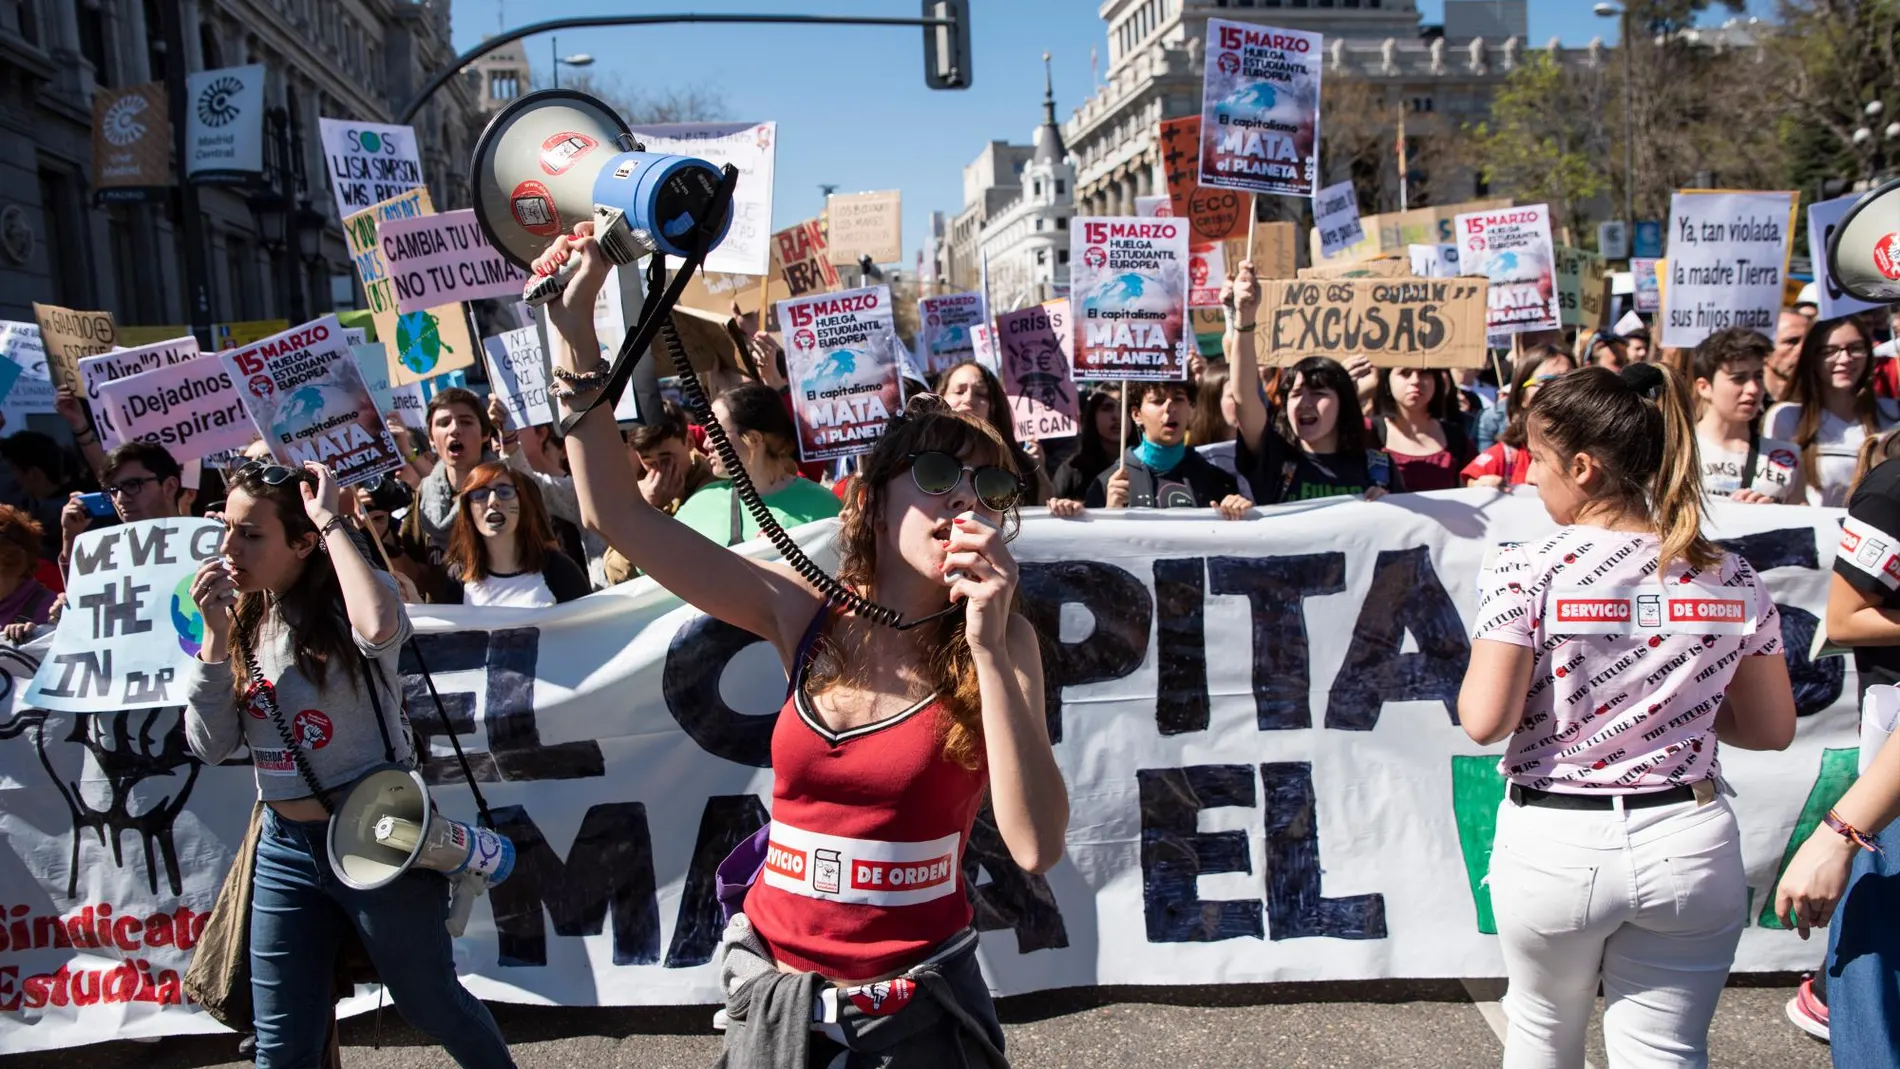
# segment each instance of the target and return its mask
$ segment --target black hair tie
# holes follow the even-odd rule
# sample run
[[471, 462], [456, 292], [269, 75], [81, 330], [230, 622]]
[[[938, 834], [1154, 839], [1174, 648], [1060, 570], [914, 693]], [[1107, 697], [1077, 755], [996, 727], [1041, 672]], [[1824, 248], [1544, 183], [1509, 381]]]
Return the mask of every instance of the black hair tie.
[[1637, 393], [1651, 400], [1656, 400], [1666, 380], [1662, 369], [1649, 363], [1635, 363], [1625, 366], [1619, 373], [1623, 382]]

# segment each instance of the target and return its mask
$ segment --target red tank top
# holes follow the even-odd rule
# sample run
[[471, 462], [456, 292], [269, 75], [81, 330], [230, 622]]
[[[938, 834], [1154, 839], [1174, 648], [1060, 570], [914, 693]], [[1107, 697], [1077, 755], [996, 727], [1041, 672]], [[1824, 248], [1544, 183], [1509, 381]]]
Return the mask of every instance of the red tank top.
[[944, 757], [940, 719], [948, 714], [933, 696], [894, 716], [835, 735], [826, 728], [807, 698], [801, 665], [797, 685], [778, 716], [772, 742], [774, 781], [771, 834], [764, 867], [745, 898], [744, 912], [781, 964], [838, 980], [867, 980], [900, 972], [922, 960], [930, 950], [970, 924], [972, 914], [960, 864], [988, 782], [985, 769], [968, 770]]

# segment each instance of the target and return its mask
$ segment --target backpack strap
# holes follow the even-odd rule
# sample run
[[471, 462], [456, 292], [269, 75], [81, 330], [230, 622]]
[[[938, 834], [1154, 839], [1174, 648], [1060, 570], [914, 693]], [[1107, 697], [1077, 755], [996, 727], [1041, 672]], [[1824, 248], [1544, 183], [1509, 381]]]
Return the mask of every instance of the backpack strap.
[[1744, 464], [1739, 474], [1740, 478], [1739, 489], [1752, 489], [1752, 485], [1755, 480], [1755, 471], [1760, 455], [1760, 446], [1761, 436], [1758, 428], [1751, 424], [1749, 431], [1749, 442]]
[[788, 675], [788, 685], [786, 697], [790, 698], [802, 683], [805, 670], [810, 660], [817, 641], [821, 637], [831, 611], [831, 605], [828, 600], [817, 610], [795, 649], [791, 671]]
[[1380, 489], [1389, 491], [1391, 486], [1391, 462], [1389, 457], [1382, 449], [1367, 450], [1367, 468], [1368, 476], [1372, 484]]

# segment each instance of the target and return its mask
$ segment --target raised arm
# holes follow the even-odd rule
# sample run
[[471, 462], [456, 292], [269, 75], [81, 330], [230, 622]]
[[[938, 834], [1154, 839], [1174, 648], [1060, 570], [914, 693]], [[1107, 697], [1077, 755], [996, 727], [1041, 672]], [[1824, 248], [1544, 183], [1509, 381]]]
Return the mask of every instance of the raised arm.
[[339, 510], [339, 493], [334, 477], [324, 465], [306, 461], [304, 468], [316, 475], [316, 489], [303, 482], [300, 487], [307, 516], [317, 527], [340, 586], [347, 617], [355, 633], [372, 646], [381, 646], [396, 636], [401, 628], [403, 616], [399, 597], [391, 586], [382, 582], [357, 547]]
[[[608, 405], [594, 408], [567, 436], [570, 466], [583, 520], [626, 558], [668, 590], [707, 614], [774, 642], [787, 665], [822, 599], [788, 567], [735, 554], [649, 505], [637, 488], [637, 480]], [[562, 294], [550, 303], [552, 364], [559, 372], [605, 372], [606, 364], [594, 358], [578, 363], [576, 354], [598, 354], [599, 347], [592, 320], [593, 302], [610, 266], [592, 235], [592, 222], [584, 222], [554, 243], [535, 267], [545, 274], [577, 256], [579, 261]], [[574, 396], [560, 400], [563, 411], [574, 411], [597, 395], [597, 389], [576, 388]]]
[[1251, 260], [1241, 262], [1234, 281], [1235, 328], [1230, 375], [1236, 386], [1238, 429], [1243, 443], [1250, 449], [1263, 450], [1262, 436], [1268, 425], [1269, 411], [1260, 391], [1255, 334], [1256, 316], [1260, 302], [1260, 289]]

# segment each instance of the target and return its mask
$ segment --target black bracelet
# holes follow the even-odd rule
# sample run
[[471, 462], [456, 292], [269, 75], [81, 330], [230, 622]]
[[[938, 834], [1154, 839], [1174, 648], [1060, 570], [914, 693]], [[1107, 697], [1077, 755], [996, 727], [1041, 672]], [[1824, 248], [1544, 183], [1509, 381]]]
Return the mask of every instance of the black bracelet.
[[320, 536], [327, 539], [334, 529], [344, 528], [344, 518], [340, 515], [333, 515], [332, 519], [324, 524], [320, 529]]

